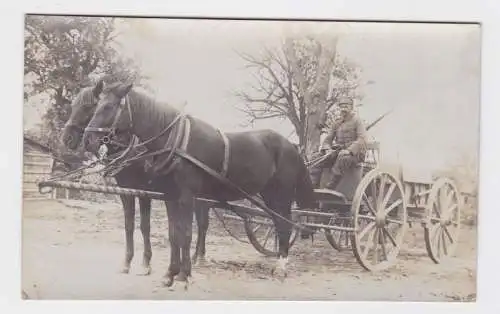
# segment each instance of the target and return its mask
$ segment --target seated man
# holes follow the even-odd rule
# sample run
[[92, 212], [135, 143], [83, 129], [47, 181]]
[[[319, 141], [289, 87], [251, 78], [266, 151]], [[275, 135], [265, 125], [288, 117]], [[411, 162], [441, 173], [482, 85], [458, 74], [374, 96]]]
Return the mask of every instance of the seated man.
[[320, 154], [324, 154], [332, 148], [333, 141], [335, 141], [334, 150], [329, 152], [330, 155], [320, 163], [311, 168], [311, 178], [315, 189], [319, 187], [323, 169], [332, 167], [333, 177], [325, 188], [335, 190], [342, 177], [346, 171], [364, 160], [366, 139], [366, 130], [360, 118], [353, 112], [353, 101], [348, 98], [341, 98], [338, 104], [340, 111], [341, 117], [334, 122], [320, 148]]

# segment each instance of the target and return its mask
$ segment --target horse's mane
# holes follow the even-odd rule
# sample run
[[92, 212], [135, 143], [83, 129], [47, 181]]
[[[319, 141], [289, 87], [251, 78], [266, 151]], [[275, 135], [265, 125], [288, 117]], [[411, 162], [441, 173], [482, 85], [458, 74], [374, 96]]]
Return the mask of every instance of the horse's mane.
[[96, 103], [96, 98], [93, 91], [94, 90], [94, 86], [88, 86], [81, 89], [75, 96], [75, 98], [71, 105], [89, 104]]
[[[142, 119], [147, 123], [159, 123], [161, 126], [169, 124], [173, 118], [178, 112], [176, 108], [163, 101], [159, 101], [153, 97], [145, 93], [132, 88], [127, 95], [128, 95], [131, 106], [133, 111], [141, 113]], [[108, 85], [103, 89], [107, 92], [114, 92], [118, 89], [124, 87], [123, 83], [118, 82]]]

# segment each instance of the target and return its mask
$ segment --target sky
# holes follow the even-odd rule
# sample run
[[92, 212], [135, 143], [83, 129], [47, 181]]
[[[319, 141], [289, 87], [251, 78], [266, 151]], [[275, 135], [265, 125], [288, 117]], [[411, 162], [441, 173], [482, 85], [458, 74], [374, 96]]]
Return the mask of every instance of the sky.
[[[363, 80], [376, 82], [362, 88], [365, 95], [360, 113], [363, 119], [371, 121], [392, 108], [393, 113], [371, 130], [369, 134], [381, 143], [382, 161], [389, 163], [401, 163], [404, 169], [409, 168], [426, 174], [444, 167], [464, 153], [477, 158], [479, 134], [480, 68], [480, 28], [474, 25], [305, 22], [195, 20], [134, 19], [131, 23], [123, 24], [120, 39], [124, 53], [134, 58], [140, 65], [145, 74], [151, 77], [150, 84], [154, 90], [155, 96], [175, 105], [186, 104], [186, 111], [225, 131], [236, 131], [250, 129], [242, 126], [246, 118], [234, 107], [239, 100], [231, 94], [237, 91], [245, 91], [253, 80], [243, 61], [234, 51], [257, 54], [264, 45], [276, 45], [287, 34], [309, 30], [329, 34], [340, 34], [338, 52], [358, 64], [363, 70]], [[261, 121], [255, 128], [272, 128], [288, 137], [293, 130], [287, 121]]]

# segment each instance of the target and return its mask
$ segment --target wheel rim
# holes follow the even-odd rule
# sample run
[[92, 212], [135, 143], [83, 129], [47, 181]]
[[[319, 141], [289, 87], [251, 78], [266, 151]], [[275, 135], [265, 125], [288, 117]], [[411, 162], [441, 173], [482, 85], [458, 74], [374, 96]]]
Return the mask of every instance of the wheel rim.
[[[266, 217], [253, 217], [245, 220], [245, 228], [247, 232], [247, 235], [252, 245], [261, 253], [267, 256], [277, 256], [279, 247], [278, 243], [278, 238], [274, 224], [272, 220]], [[299, 230], [293, 226], [292, 228], [289, 241], [289, 248], [292, 247], [298, 235]], [[302, 217], [292, 217], [292, 221], [296, 221], [302, 219]]]
[[272, 255], [277, 254], [278, 250], [277, 243], [277, 237], [273, 223], [271, 219], [261, 217], [249, 219], [248, 223], [250, 231], [253, 235], [258, 244], [261, 246], [263, 251], [270, 252], [267, 254]]
[[[340, 252], [351, 248], [351, 240], [349, 234], [350, 233], [346, 231], [332, 230], [325, 230], [325, 235], [328, 241], [331, 245], [335, 249]], [[349, 214], [349, 216], [341, 216], [337, 218], [331, 218], [328, 224], [343, 227], [352, 227], [352, 218]]]
[[388, 268], [394, 263], [399, 252], [404, 236], [407, 221], [406, 202], [402, 185], [393, 175], [375, 168], [365, 176], [356, 191], [352, 207], [354, 228], [355, 231], [351, 235], [354, 253], [360, 264], [367, 270], [374, 271]]
[[427, 209], [427, 222], [425, 230], [425, 237], [428, 254], [435, 263], [439, 263], [446, 258], [454, 254], [456, 248], [458, 243], [460, 231], [460, 224], [461, 198], [457, 188], [453, 182], [446, 178], [441, 178], [434, 184], [430, 194]]
[[[320, 211], [335, 214], [335, 216], [330, 218], [326, 218], [324, 223], [331, 226], [348, 227], [352, 227], [352, 217], [350, 211], [347, 211], [347, 209], [339, 210], [336, 206], [338, 202], [343, 204], [347, 204], [348, 202], [347, 198], [342, 195], [331, 195], [332, 199], [328, 202], [319, 202], [319, 207]], [[330, 245], [336, 250], [340, 252], [345, 250], [351, 248], [351, 240], [348, 231], [343, 231], [332, 229], [325, 229], [324, 232], [326, 238]]]

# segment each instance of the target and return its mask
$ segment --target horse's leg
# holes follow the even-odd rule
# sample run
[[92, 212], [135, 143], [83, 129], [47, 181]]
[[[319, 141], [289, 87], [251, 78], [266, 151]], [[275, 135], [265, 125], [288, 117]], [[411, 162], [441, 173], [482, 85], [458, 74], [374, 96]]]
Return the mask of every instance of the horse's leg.
[[134, 242], [133, 235], [134, 237], [135, 219], [135, 196], [130, 196], [120, 195], [121, 200], [123, 205], [125, 225], [125, 232], [126, 248], [125, 259], [124, 264], [122, 269], [122, 273], [129, 273], [130, 269], [131, 262], [133, 258], [134, 254]]
[[[292, 227], [290, 223], [278, 217], [274, 219], [274, 221], [276, 227], [276, 231], [278, 235], [278, 242], [279, 248], [278, 259], [277, 264], [278, 276], [285, 277], [287, 276], [287, 269], [289, 249], [289, 244], [291, 233]], [[285, 218], [290, 221], [291, 219], [291, 202], [287, 202], [285, 201], [278, 205], [276, 211], [282, 215]]]
[[201, 206], [197, 203], [195, 206], [194, 210], [197, 222], [198, 231], [197, 236], [196, 249], [194, 254], [192, 258], [192, 264], [196, 264], [198, 261], [203, 264], [207, 263], [205, 258], [206, 250], [206, 236], [209, 224], [209, 207]]
[[193, 210], [195, 203], [194, 196], [190, 192], [186, 190], [182, 195], [179, 202], [179, 223], [177, 224], [180, 236], [178, 237], [180, 246], [181, 254], [181, 259], [180, 272], [177, 278], [178, 281], [185, 281], [185, 287], [187, 290], [188, 282], [188, 278], [191, 277], [191, 272], [192, 266], [190, 252], [191, 245], [192, 239], [192, 232], [193, 214]]
[[139, 200], [141, 218], [140, 227], [144, 242], [143, 263], [142, 265], [143, 269], [140, 275], [151, 275], [151, 268], [150, 263], [152, 256], [152, 251], [150, 237], [150, 232], [151, 202], [151, 198], [145, 198], [141, 197]]
[[273, 189], [270, 191], [262, 194], [267, 206], [269, 207], [281, 216], [288, 220], [286, 221], [279, 217], [273, 216], [273, 220], [278, 238], [278, 259], [275, 274], [277, 277], [282, 279], [287, 276], [287, 270], [289, 247], [289, 243], [292, 227], [289, 221], [291, 221], [291, 207], [292, 201], [286, 197], [293, 194], [286, 192], [282, 192]]
[[178, 224], [180, 223], [179, 214], [179, 210], [180, 206], [178, 201], [166, 201], [165, 204], [166, 204], [168, 224], [168, 229], [170, 248], [170, 262], [163, 284], [168, 287], [172, 286], [174, 281], [174, 277], [179, 274], [180, 270], [180, 256], [179, 235]]

